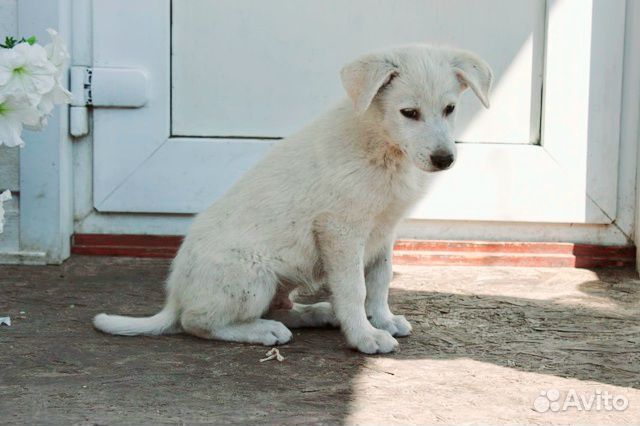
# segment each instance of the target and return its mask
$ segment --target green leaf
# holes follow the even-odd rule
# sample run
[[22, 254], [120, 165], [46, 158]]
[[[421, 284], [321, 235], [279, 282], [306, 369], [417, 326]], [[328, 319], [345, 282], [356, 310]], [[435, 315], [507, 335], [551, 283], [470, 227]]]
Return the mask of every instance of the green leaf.
[[5, 48], [10, 49], [16, 46], [17, 44], [22, 43], [27, 43], [30, 45], [36, 44], [37, 40], [35, 36], [32, 36], [27, 39], [26, 40], [23, 36], [22, 38], [18, 40], [11, 36], [7, 36], [6, 35], [4, 44], [0, 44], [0, 48]]
[[4, 48], [12, 48], [17, 44], [17, 40], [14, 37], [10, 36], [6, 36], [5, 39], [4, 45], [0, 45]]

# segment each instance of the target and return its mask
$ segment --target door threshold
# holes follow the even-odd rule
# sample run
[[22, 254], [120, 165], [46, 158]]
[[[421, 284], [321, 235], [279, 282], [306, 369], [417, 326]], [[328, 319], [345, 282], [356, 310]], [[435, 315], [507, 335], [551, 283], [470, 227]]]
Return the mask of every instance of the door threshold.
[[[394, 264], [432, 266], [501, 266], [590, 268], [603, 267], [633, 267], [635, 263], [635, 246], [616, 246], [547, 242], [504, 242], [470, 241], [416, 240], [397, 240], [394, 249]], [[151, 258], [174, 258], [183, 236], [104, 234], [75, 234], [72, 238], [72, 254], [83, 255], [119, 256]]]

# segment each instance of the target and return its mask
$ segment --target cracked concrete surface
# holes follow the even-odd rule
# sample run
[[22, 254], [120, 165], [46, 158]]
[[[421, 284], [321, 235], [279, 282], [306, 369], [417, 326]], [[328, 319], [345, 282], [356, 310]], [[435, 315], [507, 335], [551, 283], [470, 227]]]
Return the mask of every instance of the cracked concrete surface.
[[[100, 334], [91, 328], [91, 316], [99, 312], [145, 315], [156, 313], [163, 301], [162, 286], [169, 262], [150, 259], [75, 257], [60, 266], [0, 266], [0, 316], [10, 314], [14, 325], [0, 328], [0, 422], [4, 424], [174, 424], [191, 423], [292, 424], [445, 424], [451, 423], [532, 424], [634, 424], [640, 422], [640, 282], [633, 271], [535, 268], [397, 266], [390, 299], [396, 312], [405, 314], [415, 327], [413, 336], [401, 339], [399, 353], [367, 357], [348, 349], [338, 330], [295, 330], [293, 343], [279, 347], [286, 361], [258, 362], [269, 348], [204, 340], [184, 335], [153, 337], [117, 337]], [[533, 408], [537, 397], [553, 389], [559, 390], [559, 409], [540, 413]], [[596, 409], [604, 393], [629, 401], [624, 411]], [[594, 401], [591, 411], [561, 406], [571, 391], [585, 402]], [[546, 408], [552, 403], [542, 397], [535, 406]]]

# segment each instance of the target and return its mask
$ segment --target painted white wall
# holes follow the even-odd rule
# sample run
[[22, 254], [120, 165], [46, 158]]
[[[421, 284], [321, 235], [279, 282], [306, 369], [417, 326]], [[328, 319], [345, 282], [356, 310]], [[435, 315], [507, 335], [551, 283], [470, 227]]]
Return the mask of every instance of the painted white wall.
[[[626, 46], [626, 65], [630, 70], [629, 74], [625, 77], [626, 90], [625, 95], [628, 99], [628, 103], [623, 105], [623, 113], [622, 122], [628, 124], [623, 129], [623, 137], [629, 138], [629, 143], [633, 144], [637, 147], [640, 143], [640, 34], [640, 2], [636, 1], [627, 1], [627, 20], [626, 25], [628, 37], [628, 42]], [[636, 267], [640, 272], [640, 245], [637, 241], [638, 236], [640, 236], [640, 190], [640, 171], [637, 167], [640, 162], [640, 149], [636, 154], [636, 173], [634, 181], [636, 186], [636, 198], [635, 205], [628, 207], [631, 211], [635, 206], [635, 213], [633, 216], [635, 220], [635, 238], [637, 250], [636, 263]], [[634, 74], [631, 70], [636, 70]]]
[[[73, 190], [72, 143], [69, 133], [69, 108], [57, 107], [52, 113], [45, 128], [38, 132], [24, 131], [26, 146], [22, 148], [20, 159], [20, 168], [22, 172], [20, 178], [20, 248], [23, 256], [32, 256], [36, 259], [41, 255], [50, 263], [60, 263], [70, 255], [70, 238], [73, 231]], [[43, 41], [48, 40], [47, 28], [56, 28], [66, 44], [71, 47], [71, 18], [72, 0], [18, 0], [18, 29], [20, 33], [32, 35]]]
[[[7, 189], [11, 191], [13, 195], [11, 200], [4, 204], [6, 221], [3, 232], [0, 236], [0, 252], [18, 251], [19, 245], [19, 147], [13, 147], [9, 148], [4, 145], [0, 147], [0, 193]], [[17, 0], [0, 0], [0, 38], [3, 42], [5, 36], [13, 35], [17, 35]]]
[[16, 35], [17, 27], [17, 0], [0, 0], [0, 36], [3, 42], [6, 35]]

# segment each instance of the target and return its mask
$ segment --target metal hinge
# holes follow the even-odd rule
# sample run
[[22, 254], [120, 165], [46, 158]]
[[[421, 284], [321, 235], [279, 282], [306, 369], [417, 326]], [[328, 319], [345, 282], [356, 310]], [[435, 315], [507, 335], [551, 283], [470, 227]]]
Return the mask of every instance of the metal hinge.
[[145, 106], [148, 100], [147, 91], [148, 81], [147, 75], [143, 70], [131, 68], [112, 68], [73, 66], [70, 72], [70, 86], [73, 98], [70, 108], [70, 134], [77, 137], [88, 134], [89, 128], [89, 120], [88, 107], [131, 108], [139, 108]]

